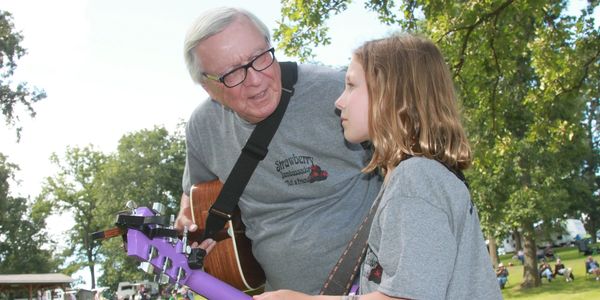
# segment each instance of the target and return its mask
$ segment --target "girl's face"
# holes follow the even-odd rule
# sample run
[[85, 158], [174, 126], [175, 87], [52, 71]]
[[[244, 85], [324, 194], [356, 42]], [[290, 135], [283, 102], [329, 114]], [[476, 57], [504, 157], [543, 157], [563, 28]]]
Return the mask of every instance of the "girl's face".
[[346, 140], [352, 143], [360, 143], [369, 140], [368, 119], [368, 102], [369, 104], [367, 85], [364, 72], [362, 66], [353, 58], [347, 70], [345, 81], [345, 89], [335, 103], [336, 108], [340, 109], [341, 113], [341, 122], [344, 129], [344, 136]]

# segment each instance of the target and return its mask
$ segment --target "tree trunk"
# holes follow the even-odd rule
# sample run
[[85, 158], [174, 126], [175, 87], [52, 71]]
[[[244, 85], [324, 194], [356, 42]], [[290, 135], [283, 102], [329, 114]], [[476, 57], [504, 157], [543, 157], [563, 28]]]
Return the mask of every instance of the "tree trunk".
[[523, 250], [522, 240], [522, 236], [518, 229], [515, 229], [513, 232], [513, 239], [515, 243], [515, 252], [518, 252], [519, 250]]
[[91, 289], [95, 289], [95, 271], [94, 264], [89, 264], [89, 268], [91, 276]]
[[590, 217], [589, 216], [584, 224], [584, 227], [586, 230], [591, 236], [592, 242], [595, 243], [597, 242], [596, 232], [598, 228], [597, 223], [597, 222]]
[[94, 261], [94, 256], [92, 253], [94, 250], [90, 247], [88, 247], [87, 250], [88, 267], [90, 270], [90, 279], [92, 282], [92, 289], [95, 289], [96, 287], [96, 274], [94, 266], [96, 265]]
[[541, 280], [538, 272], [536, 251], [537, 249], [535, 242], [535, 234], [534, 230], [533, 223], [529, 221], [523, 223], [522, 239], [523, 243], [524, 256], [523, 281], [521, 285], [522, 288], [527, 288], [536, 287], [541, 285]]
[[492, 260], [493, 266], [495, 267], [498, 265], [499, 261], [499, 259], [497, 253], [497, 246], [495, 238], [492, 234], [488, 234], [488, 249], [490, 257]]

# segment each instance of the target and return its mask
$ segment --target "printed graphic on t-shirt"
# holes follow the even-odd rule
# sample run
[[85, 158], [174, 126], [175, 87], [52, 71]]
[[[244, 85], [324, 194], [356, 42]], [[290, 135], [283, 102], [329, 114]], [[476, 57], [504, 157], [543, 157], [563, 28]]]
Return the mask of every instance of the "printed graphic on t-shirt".
[[314, 158], [310, 156], [298, 156], [294, 154], [291, 157], [281, 160], [275, 162], [276, 171], [280, 173], [283, 180], [289, 185], [295, 185], [307, 183], [311, 183], [326, 180], [328, 176], [328, 172], [315, 163]]
[[375, 267], [371, 269], [370, 274], [369, 272], [368, 280], [373, 282], [380, 285], [382, 276], [383, 271], [382, 267], [378, 262]]
[[364, 265], [361, 272], [366, 279], [376, 284], [380, 284], [382, 276], [383, 270], [382, 266], [380, 265], [377, 257], [369, 247], [367, 253], [364, 260]]

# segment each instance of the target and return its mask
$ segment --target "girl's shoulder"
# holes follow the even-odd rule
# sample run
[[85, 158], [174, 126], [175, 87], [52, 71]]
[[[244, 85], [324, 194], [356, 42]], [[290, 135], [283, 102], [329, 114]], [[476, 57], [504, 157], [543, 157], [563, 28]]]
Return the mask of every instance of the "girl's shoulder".
[[433, 159], [422, 157], [412, 157], [402, 161], [392, 172], [391, 178], [396, 178], [396, 180], [400, 179], [404, 181], [412, 179], [417, 179], [425, 177], [434, 178], [444, 174], [450, 171], [441, 164], [441, 163]]
[[392, 172], [389, 180], [387, 184], [386, 190], [393, 190], [396, 195], [401, 195], [407, 197], [414, 197], [426, 199], [426, 200], [435, 202], [436, 206], [441, 204], [436, 202], [440, 202], [449, 197], [458, 197], [466, 200], [470, 199], [468, 190], [463, 182], [453, 173], [438, 161], [432, 159], [421, 157], [412, 157], [401, 162]]

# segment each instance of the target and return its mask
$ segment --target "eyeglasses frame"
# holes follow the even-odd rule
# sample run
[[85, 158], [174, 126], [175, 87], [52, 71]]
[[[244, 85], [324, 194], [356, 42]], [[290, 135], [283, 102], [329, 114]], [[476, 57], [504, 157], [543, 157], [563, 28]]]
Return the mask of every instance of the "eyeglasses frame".
[[[238, 67], [226, 73], [221, 76], [213, 75], [206, 73], [202, 73], [203, 76], [211, 80], [221, 82], [225, 86], [229, 88], [235, 87], [243, 83], [247, 77], [248, 69], [251, 68], [258, 72], [261, 72], [268, 68], [272, 65], [275, 60], [274, 47], [271, 48], [257, 55], [256, 57], [246, 64]], [[244, 78], [238, 83], [234, 85], [230, 86], [225, 83], [225, 77], [239, 70], [244, 68]], [[253, 65], [256, 60], [260, 57], [269, 52], [271, 52], [272, 60], [270, 64], [264, 68], [260, 70], [256, 69]]]

